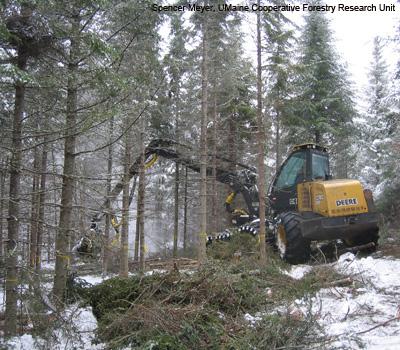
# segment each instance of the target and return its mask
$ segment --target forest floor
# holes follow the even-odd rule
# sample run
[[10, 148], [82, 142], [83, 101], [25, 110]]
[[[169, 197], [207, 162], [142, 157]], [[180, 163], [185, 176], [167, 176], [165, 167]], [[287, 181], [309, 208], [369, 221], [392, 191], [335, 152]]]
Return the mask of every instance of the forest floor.
[[[265, 337], [262, 330], [278, 317], [302, 322], [312, 320], [315, 342], [308, 336], [302, 339], [303, 343], [290, 347], [296, 349], [342, 349], [397, 350], [400, 345], [400, 242], [390, 240], [380, 246], [377, 252], [369, 256], [356, 256], [350, 253], [342, 254], [337, 261], [325, 264], [292, 266], [281, 264], [275, 266], [278, 271], [270, 272], [277, 275], [272, 279], [268, 279], [270, 287], [262, 289], [264, 299], [271, 299], [255, 307], [249, 302], [249, 309], [241, 304], [239, 317], [250, 331], [243, 332], [243, 325], [238, 323], [237, 312], [233, 315], [230, 308], [237, 299], [229, 300], [223, 312], [217, 311], [222, 321], [231, 320], [231, 328], [247, 337], [246, 341], [235, 340], [235, 349], [279, 348], [278, 346], [266, 347], [257, 347], [257, 337]], [[50, 327], [45, 336], [37, 336], [27, 325], [25, 333], [6, 342], [0, 336], [0, 349], [105, 349], [111, 344], [98, 336], [98, 330], [101, 325], [93, 314], [92, 307], [86, 304], [73, 303], [53, 322], [62, 326]], [[182, 308], [187, 313], [194, 313], [195, 299], [205, 285], [206, 277], [199, 284], [187, 292], [191, 293], [191, 302]], [[182, 282], [184, 274], [189, 280], [191, 286], [198, 282], [190, 271], [183, 272], [170, 283], [175, 286]], [[97, 274], [81, 276], [89, 284], [100, 286], [105, 279]], [[150, 341], [137, 349], [170, 349], [167, 347], [157, 347], [157, 341]], [[205, 290], [213, 295], [208, 302], [219, 298], [223, 290]], [[178, 294], [162, 294], [162, 306], [166, 307], [165, 300], [175, 298]], [[4, 291], [0, 288], [0, 315], [4, 310]], [[226, 278], [226, 272], [215, 268], [216, 279]], [[171, 282], [163, 277], [156, 293], [164, 293], [160, 286]], [[230, 294], [241, 293], [233, 283], [228, 286], [233, 290]], [[51, 289], [51, 282], [43, 283], [43, 288]], [[168, 328], [165, 317], [161, 326]], [[315, 280], [321, 277], [322, 282], [316, 285]], [[171, 313], [177, 312], [176, 308], [167, 309]], [[240, 285], [239, 289], [255, 287]], [[238, 265], [229, 271], [240, 270]], [[295, 288], [296, 292], [287, 292], [291, 288]], [[183, 284], [178, 292], [185, 291]], [[164, 276], [163, 272], [158, 271], [157, 275]], [[198, 347], [218, 349], [218, 347], [208, 347]], [[258, 270], [252, 270], [255, 276]], [[223, 350], [229, 347], [221, 346]], [[250, 301], [257, 302], [257, 298]], [[21, 311], [25, 307], [20, 305]], [[264, 323], [267, 318], [269, 323]]]

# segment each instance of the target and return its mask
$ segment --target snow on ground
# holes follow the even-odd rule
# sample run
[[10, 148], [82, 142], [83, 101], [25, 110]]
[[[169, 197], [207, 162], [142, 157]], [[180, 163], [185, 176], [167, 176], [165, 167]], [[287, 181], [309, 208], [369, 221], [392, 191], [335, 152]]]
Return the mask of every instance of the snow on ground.
[[39, 338], [35, 338], [29, 334], [25, 334], [19, 337], [14, 337], [5, 343], [7, 349], [18, 350], [28, 350], [44, 348], [50, 348], [54, 350], [76, 349], [87, 350], [100, 350], [105, 348], [105, 344], [92, 344], [96, 337], [94, 332], [97, 327], [97, 322], [92, 312], [90, 307], [86, 308], [79, 308], [75, 306], [70, 307], [64, 312], [63, 317], [65, 321], [65, 326], [56, 330], [50, 340], [46, 340]]
[[91, 285], [96, 285], [101, 283], [110, 277], [105, 277], [97, 275], [86, 275], [84, 276], [80, 276], [78, 277], [84, 280], [88, 283], [93, 284]]
[[5, 295], [4, 290], [0, 288], [0, 313], [4, 312], [5, 310]]
[[[359, 259], [349, 252], [339, 258], [338, 262], [331, 264], [338, 272], [351, 276], [355, 283], [348, 287], [335, 287], [322, 289], [314, 296], [296, 301], [294, 306], [302, 310], [304, 314], [311, 312], [325, 331], [326, 335], [330, 336], [332, 341], [323, 348], [335, 349], [400, 350], [400, 260], [388, 257], [379, 258], [371, 256]], [[57, 330], [51, 344], [42, 339], [36, 339], [28, 334], [14, 338], [6, 343], [7, 349], [24, 350], [47, 347], [53, 349], [90, 349], [99, 350], [105, 348], [105, 344], [91, 344], [95, 338], [96, 320], [92, 313], [91, 308], [79, 308], [75, 305], [68, 308], [63, 316], [66, 321], [65, 326]], [[299, 265], [284, 273], [295, 279], [301, 279], [312, 270], [312, 266], [304, 265]], [[88, 275], [80, 277], [91, 284], [101, 283], [106, 278], [96, 275]], [[243, 317], [253, 326], [262, 315], [254, 315], [247, 314]], [[0, 305], [3, 300], [3, 292], [0, 288]]]
[[244, 318], [249, 324], [253, 326], [258, 322], [262, 320], [262, 314], [257, 314], [254, 316], [248, 313], [247, 312], [244, 316]]
[[[325, 331], [327, 335], [332, 337], [332, 342], [328, 348], [337, 349], [395, 350], [400, 349], [400, 260], [388, 258], [374, 258], [370, 256], [366, 258], [358, 259], [351, 253], [346, 253], [340, 257], [339, 261], [333, 264], [338, 271], [352, 276], [355, 285], [348, 287], [335, 287], [320, 290], [315, 296], [310, 299], [298, 300], [296, 304], [305, 313], [311, 311]], [[299, 267], [293, 267], [289, 274], [296, 276], [305, 269]]]
[[312, 270], [312, 266], [306, 265], [296, 265], [298, 266], [293, 266], [291, 270], [290, 271], [286, 271], [284, 270], [281, 272], [293, 278], [294, 279], [301, 279]]
[[[92, 312], [91, 307], [84, 308], [80, 308], [76, 305], [72, 305], [65, 310], [62, 316], [64, 322], [62, 326], [54, 332], [51, 340], [47, 340], [40, 338], [36, 338], [29, 334], [25, 334], [19, 337], [15, 337], [9, 340], [5, 343], [6, 349], [19, 350], [28, 350], [44, 348], [58, 350], [72, 349], [89, 350], [99, 350], [105, 348], [105, 344], [91, 344], [95, 337], [95, 331], [97, 327], [97, 321]], [[92, 285], [98, 284], [110, 277], [104, 277], [97, 275], [87, 275], [79, 277]], [[5, 302], [4, 297], [4, 290], [0, 288], [0, 312], [4, 311]], [[41, 286], [47, 291], [50, 292], [52, 285], [51, 283], [45, 283]], [[0, 337], [0, 344], [3, 340]]]
[[55, 270], [55, 261], [50, 262], [44, 261], [41, 264], [41, 269], [44, 270]]

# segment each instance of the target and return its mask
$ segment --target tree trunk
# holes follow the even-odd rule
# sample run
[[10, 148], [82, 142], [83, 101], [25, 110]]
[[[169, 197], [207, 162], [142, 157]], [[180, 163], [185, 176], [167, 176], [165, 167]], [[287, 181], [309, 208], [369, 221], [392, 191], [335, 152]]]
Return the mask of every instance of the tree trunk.
[[124, 181], [122, 203], [122, 221], [121, 230], [120, 263], [120, 271], [119, 275], [122, 277], [128, 277], [128, 254], [129, 224], [129, 201], [130, 187], [129, 185], [130, 181], [129, 170], [131, 162], [131, 140], [129, 132], [126, 137], [125, 149], [124, 166]]
[[202, 89], [201, 112], [202, 113], [201, 120], [200, 150], [201, 148], [200, 173], [200, 231], [198, 241], [198, 258], [200, 266], [207, 260], [206, 251], [207, 227], [207, 116], [208, 86], [208, 51], [207, 47], [208, 43], [207, 38], [208, 32], [207, 17], [204, 17], [203, 28], [202, 51]]
[[185, 169], [185, 173], [184, 192], [184, 203], [183, 222], [183, 250], [186, 255], [187, 249], [187, 219], [188, 199], [188, 170], [186, 166]]
[[[228, 164], [228, 170], [235, 171], [235, 163], [237, 162], [238, 154], [238, 141], [237, 143], [238, 135], [238, 127], [237, 123], [235, 119], [237, 113], [236, 109], [229, 115], [228, 122], [227, 147], [227, 157], [233, 162]], [[224, 214], [225, 222], [231, 223], [232, 217], [231, 213], [226, 210], [225, 209]], [[229, 195], [232, 191], [231, 189], [227, 189], [225, 195], [225, 196]]]
[[[174, 215], [173, 238], [173, 257], [177, 259], [178, 253], [178, 245], [179, 223], [179, 187], [180, 177], [179, 168], [180, 166], [176, 161], [175, 166], [175, 172], [174, 195]], [[178, 81], [180, 77], [175, 79], [177, 84], [174, 84], [174, 89], [175, 93], [171, 96], [174, 96], [171, 102], [174, 106], [175, 122], [175, 141], [180, 142], [180, 132], [179, 128], [180, 118], [180, 111], [179, 104], [181, 99], [180, 96], [180, 90]]]
[[218, 218], [217, 209], [217, 190], [216, 179], [217, 157], [217, 102], [216, 98], [217, 94], [215, 90], [216, 90], [214, 85], [213, 108], [213, 135], [212, 140], [213, 138], [212, 161], [212, 177], [211, 190], [212, 200], [211, 204], [212, 208], [212, 231], [217, 233], [218, 229], [217, 218]]
[[110, 259], [111, 251], [110, 246], [111, 242], [110, 238], [111, 224], [111, 215], [107, 213], [106, 217], [105, 218], [104, 241], [103, 246], [103, 267], [102, 265], [104, 275], [107, 275], [110, 268]]
[[228, 166], [229, 170], [233, 170], [235, 169], [235, 165], [234, 164], [237, 160], [237, 153], [238, 147], [237, 136], [238, 132], [237, 123], [235, 119], [236, 112], [233, 112], [230, 116], [228, 120], [228, 134], [227, 138], [228, 150], [228, 158], [233, 161]]
[[38, 221], [38, 217], [40, 204], [39, 199], [39, 169], [40, 165], [39, 155], [39, 151], [38, 147], [35, 147], [34, 152], [34, 160], [33, 169], [34, 173], [32, 177], [32, 192], [31, 196], [32, 200], [31, 207], [30, 230], [29, 263], [30, 268], [34, 268], [36, 263], [37, 249], [37, 241]]
[[[107, 213], [105, 221], [105, 234], [103, 252], [103, 273], [106, 274], [108, 273], [110, 265], [110, 256], [111, 252], [110, 247], [110, 242], [111, 220], [111, 204], [108, 200], [106, 209]], [[109, 140], [110, 144], [108, 148], [107, 170], [106, 193], [108, 199], [111, 191], [112, 179], [113, 155], [113, 148], [111, 142], [113, 137], [114, 121], [113, 116], [110, 120], [110, 126]]]
[[[15, 87], [15, 100], [13, 121], [12, 144], [12, 155], [10, 167], [9, 195], [8, 226], [8, 238], [6, 250], [6, 298], [5, 321], [5, 336], [12, 336], [16, 334], [17, 324], [17, 287], [18, 283], [17, 268], [17, 248], [19, 237], [19, 215], [20, 177], [22, 157], [22, 123], [25, 106], [25, 87], [22, 81], [17, 81]], [[17, 65], [20, 70], [26, 70], [27, 58], [19, 52]]]
[[319, 130], [315, 130], [315, 143], [319, 145], [320, 143], [321, 145], [321, 138], [322, 140], [321, 132]]
[[[39, 207], [38, 217], [37, 236], [36, 260], [35, 265], [36, 271], [39, 272], [41, 268], [41, 258], [42, 250], [43, 234], [45, 211], [46, 184], [47, 176], [46, 177], [47, 168], [47, 144], [45, 143], [42, 147], [41, 163], [40, 172], [41, 172], [40, 179]], [[47, 141], [47, 137], [45, 137], [45, 141]]]
[[[52, 184], [54, 188], [57, 184], [57, 171], [55, 154], [55, 150], [53, 149], [51, 150], [52, 174], [53, 174], [52, 179]], [[50, 262], [52, 258], [52, 247], [53, 239], [51, 230], [47, 230], [47, 253], [46, 251], [47, 259], [47, 263], [51, 263]], [[53, 226], [56, 227], [58, 226], [58, 207], [54, 205], [53, 212]], [[57, 203], [58, 201], [57, 193], [56, 191], [52, 191], [53, 195], [53, 203]], [[54, 238], [55, 236], [57, 234], [54, 234]]]
[[143, 273], [145, 268], [145, 241], [144, 226], [145, 204], [145, 162], [144, 131], [144, 120], [142, 120], [142, 127], [140, 133], [140, 148], [141, 158], [139, 172], [138, 200], [138, 224], [140, 245], [139, 268], [140, 273]]
[[179, 180], [180, 182], [179, 173], [179, 165], [177, 162], [175, 165], [175, 177], [174, 198], [174, 221], [173, 242], [173, 257], [177, 259], [178, 253], [178, 238], [179, 216]]
[[77, 93], [78, 65], [77, 61], [79, 46], [78, 37], [80, 20], [79, 15], [75, 14], [72, 18], [72, 30], [69, 62], [68, 67], [67, 90], [65, 134], [64, 147], [64, 162], [62, 182], [61, 203], [59, 225], [56, 238], [56, 256], [55, 273], [53, 291], [53, 295], [59, 307], [61, 307], [67, 279], [67, 272], [69, 268], [70, 255], [69, 251], [73, 202], [75, 166], [75, 145], [76, 143], [75, 128], [77, 120]]
[[140, 236], [139, 219], [138, 221], [139, 215], [139, 199], [138, 197], [137, 204], [136, 219], [135, 236], [134, 255], [134, 261], [139, 261], [139, 250], [140, 240]]
[[280, 142], [281, 142], [280, 138], [281, 134], [280, 125], [280, 113], [278, 109], [276, 119], [276, 129], [275, 146], [276, 158], [275, 169], [275, 173], [276, 175], [280, 166], [281, 161], [281, 157], [280, 146], [281, 148]]
[[[266, 264], [266, 237], [265, 214], [265, 167], [264, 163], [265, 143], [265, 137], [262, 107], [262, 72], [261, 49], [261, 14], [259, 11], [257, 14], [257, 121], [258, 127], [257, 140], [258, 156], [257, 154], [258, 172], [259, 207], [260, 229], [259, 233], [260, 241], [260, 263], [262, 266]], [[260, 5], [260, 0], [257, 1], [258, 5]]]
[[2, 264], [4, 255], [3, 249], [4, 225], [4, 217], [5, 201], [6, 193], [5, 189], [6, 181], [6, 175], [7, 171], [6, 168], [6, 162], [2, 162], [0, 172], [0, 264]]

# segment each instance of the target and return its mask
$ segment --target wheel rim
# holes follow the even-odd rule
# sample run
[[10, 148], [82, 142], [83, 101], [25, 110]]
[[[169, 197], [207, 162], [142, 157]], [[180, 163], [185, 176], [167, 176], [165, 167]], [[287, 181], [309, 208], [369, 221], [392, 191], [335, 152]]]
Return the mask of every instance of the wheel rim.
[[277, 235], [277, 245], [279, 253], [282, 258], [285, 256], [287, 244], [286, 233], [284, 227], [281, 225], [278, 226]]

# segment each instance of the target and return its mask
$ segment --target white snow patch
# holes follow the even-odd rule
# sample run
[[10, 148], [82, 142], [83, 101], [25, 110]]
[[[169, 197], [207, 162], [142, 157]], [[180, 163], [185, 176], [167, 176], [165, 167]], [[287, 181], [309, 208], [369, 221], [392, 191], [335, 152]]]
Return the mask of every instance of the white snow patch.
[[398, 336], [384, 336], [386, 337], [378, 336], [370, 336], [369, 341], [368, 350], [398, 350], [400, 347], [400, 335], [396, 335]]
[[36, 349], [41, 348], [50, 348], [56, 350], [72, 349], [91, 350], [101, 350], [106, 348], [105, 344], [93, 344], [95, 337], [95, 331], [97, 327], [97, 322], [90, 307], [84, 308], [78, 308], [74, 306], [69, 308], [65, 311], [63, 316], [66, 321], [66, 326], [56, 330], [50, 341], [40, 338], [36, 338], [29, 334], [25, 334], [19, 337], [12, 338], [5, 343], [7, 349], [20, 350]]
[[244, 315], [244, 319], [252, 325], [254, 326], [256, 323], [262, 320], [262, 317], [259, 315], [252, 316], [251, 314], [247, 313]]
[[369, 281], [376, 286], [377, 289], [386, 289], [386, 292], [391, 291], [396, 291], [400, 293], [400, 281], [398, 278], [398, 273], [400, 270], [400, 260], [389, 258], [374, 258], [370, 256], [358, 260], [350, 257], [351, 253], [347, 253], [348, 258], [347, 260], [340, 258], [337, 264], [337, 268], [339, 272], [359, 275], [363, 278]]
[[4, 289], [0, 289], [0, 313], [3, 313], [5, 310], [5, 294], [3, 290]]
[[296, 266], [292, 266], [291, 270], [289, 271], [283, 271], [283, 273], [295, 279], [301, 279], [312, 270], [312, 267], [308, 265], [298, 265]]
[[346, 253], [340, 257], [337, 263], [331, 264], [336, 270], [344, 274], [351, 275], [356, 283], [349, 287], [334, 287], [320, 290], [315, 296], [309, 299], [296, 300], [296, 304], [305, 312], [310, 310], [328, 335], [333, 337], [334, 341], [331, 346], [335, 348], [356, 349], [362, 349], [363, 345], [358, 342], [363, 342], [367, 350], [384, 349], [391, 350], [400, 349], [400, 280], [398, 276], [400, 269], [400, 260], [396, 259], [367, 257], [358, 260], [352, 253]]
[[78, 277], [93, 285], [96, 285], [101, 283], [109, 278], [110, 277], [104, 277], [97, 275], [87, 275], [83, 276], [80, 276]]
[[44, 270], [54, 270], [55, 268], [55, 263], [54, 261], [52, 262], [42, 262], [41, 265], [41, 269]]
[[168, 272], [167, 270], [163, 269], [155, 269], [147, 271], [145, 273], [146, 276], [150, 276], [154, 274], [164, 274]]
[[38, 342], [31, 336], [33, 335], [23, 334], [22, 336], [13, 338], [6, 342], [7, 349], [23, 350], [37, 349]]
[[[54, 330], [51, 340], [35, 337], [30, 334], [24, 334], [18, 337], [12, 338], [5, 343], [7, 349], [24, 350], [47, 348], [58, 350], [65, 349], [78, 349], [87, 350], [91, 349], [98, 350], [106, 348], [104, 344], [92, 345], [92, 342], [95, 338], [95, 331], [97, 327], [97, 321], [94, 316], [90, 307], [80, 309], [77, 305], [73, 305], [64, 311], [62, 317], [65, 322], [59, 328]], [[105, 279], [100, 276], [93, 275], [79, 277], [94, 285], [100, 283]], [[0, 289], [0, 312], [4, 312], [5, 302], [5, 293], [3, 289]], [[52, 287], [52, 283], [45, 283], [41, 285], [42, 291], [49, 291]], [[28, 286], [20, 285], [19, 288], [28, 288]], [[3, 339], [0, 338], [0, 344], [2, 344]], [[44, 297], [47, 294], [44, 292]]]

